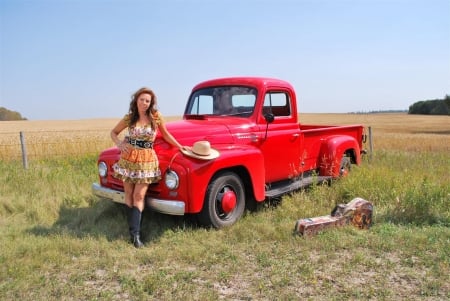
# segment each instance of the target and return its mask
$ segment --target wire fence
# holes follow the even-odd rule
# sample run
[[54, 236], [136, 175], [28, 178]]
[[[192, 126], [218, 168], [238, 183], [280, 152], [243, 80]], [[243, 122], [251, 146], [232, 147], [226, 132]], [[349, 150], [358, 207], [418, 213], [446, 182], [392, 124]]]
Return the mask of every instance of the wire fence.
[[25, 168], [27, 168], [28, 162], [35, 160], [81, 156], [85, 155], [98, 154], [104, 149], [114, 146], [108, 131], [28, 131], [26, 132], [2, 132], [0, 140], [0, 160], [7, 161], [22, 161]]
[[[67, 130], [65, 131], [40, 131], [2, 132], [0, 140], [0, 160], [7, 161], [22, 161], [24, 168], [28, 168], [28, 162], [35, 160], [55, 158], [61, 158], [74, 157], [86, 155], [98, 154], [105, 149], [114, 146], [109, 135], [109, 131], [97, 131], [91, 130], [85, 131], [79, 131]], [[369, 126], [369, 137], [370, 148], [369, 153], [371, 158], [373, 150], [372, 141], [372, 130]]]

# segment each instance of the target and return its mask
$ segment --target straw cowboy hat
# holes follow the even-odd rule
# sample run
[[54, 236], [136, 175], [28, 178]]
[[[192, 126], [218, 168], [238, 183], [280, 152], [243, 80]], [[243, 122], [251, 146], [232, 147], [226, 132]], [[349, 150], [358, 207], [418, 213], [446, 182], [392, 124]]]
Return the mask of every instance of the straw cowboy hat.
[[193, 145], [191, 149], [181, 149], [182, 153], [188, 156], [199, 159], [204, 160], [209, 160], [217, 158], [219, 156], [219, 152], [211, 147], [209, 141], [198, 141], [193, 144]]

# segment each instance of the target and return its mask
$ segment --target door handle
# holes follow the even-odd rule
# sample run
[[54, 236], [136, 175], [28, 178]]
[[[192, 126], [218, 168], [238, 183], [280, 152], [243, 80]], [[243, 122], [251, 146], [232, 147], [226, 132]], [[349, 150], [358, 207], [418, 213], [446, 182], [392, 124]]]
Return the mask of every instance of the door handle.
[[296, 133], [294, 134], [292, 134], [292, 135], [291, 141], [293, 142], [297, 140], [299, 138], [300, 134]]

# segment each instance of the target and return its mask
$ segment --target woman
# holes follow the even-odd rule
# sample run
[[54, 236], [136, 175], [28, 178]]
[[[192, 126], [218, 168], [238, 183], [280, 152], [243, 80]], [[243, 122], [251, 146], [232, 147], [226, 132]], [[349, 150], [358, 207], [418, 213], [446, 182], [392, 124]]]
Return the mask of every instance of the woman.
[[[114, 175], [123, 181], [125, 197], [125, 202], [127, 206], [129, 230], [131, 238], [131, 241], [136, 248], [141, 248], [143, 244], [140, 238], [140, 232], [142, 213], [145, 206], [145, 197], [149, 184], [159, 181], [161, 178], [161, 172], [159, 168], [158, 158], [153, 148], [153, 144], [158, 129], [161, 132], [162, 136], [167, 142], [181, 150], [184, 148], [177, 141], [168, 131], [166, 127], [161, 114], [156, 108], [156, 95], [152, 90], [144, 87], [140, 89], [133, 94], [129, 109], [129, 113], [125, 115], [111, 131], [111, 137], [113, 141], [121, 151], [121, 155], [120, 159], [114, 166]], [[120, 140], [119, 135], [126, 127], [128, 130], [124, 140]]]

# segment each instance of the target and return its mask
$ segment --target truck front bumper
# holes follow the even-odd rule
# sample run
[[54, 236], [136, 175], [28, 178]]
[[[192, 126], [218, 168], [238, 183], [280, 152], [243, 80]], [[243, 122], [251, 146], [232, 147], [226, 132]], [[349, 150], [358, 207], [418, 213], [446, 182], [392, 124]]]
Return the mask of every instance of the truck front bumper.
[[[148, 197], [145, 199], [147, 207], [151, 209], [158, 212], [171, 215], [184, 215], [185, 211], [185, 204], [183, 201], [169, 200], [165, 200]], [[115, 202], [125, 204], [125, 200], [123, 192], [103, 187], [97, 183], [93, 183], [91, 187], [94, 194], [95, 195], [102, 198], [109, 199]]]

